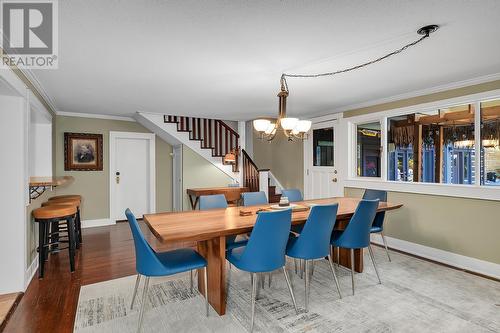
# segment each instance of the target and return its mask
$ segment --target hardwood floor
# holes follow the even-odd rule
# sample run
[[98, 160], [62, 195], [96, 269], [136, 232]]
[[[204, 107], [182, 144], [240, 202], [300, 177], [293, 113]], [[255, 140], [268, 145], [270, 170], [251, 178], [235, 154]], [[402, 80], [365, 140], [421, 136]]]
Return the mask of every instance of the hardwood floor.
[[10, 293], [12, 294], [8, 294], [0, 295], [0, 332], [4, 328], [5, 324], [17, 305], [22, 295], [22, 293]]
[[[4, 332], [72, 332], [79, 293], [81, 286], [135, 274], [135, 256], [132, 236], [127, 222], [122, 222], [113, 226], [85, 229], [83, 231], [83, 246], [77, 253], [75, 273], [70, 273], [67, 250], [49, 256], [49, 260], [45, 264], [45, 274], [44, 279], [40, 280], [35, 276], [14, 312], [10, 317], [5, 326]], [[194, 244], [178, 244], [161, 245], [141, 221], [141, 227], [152, 247], [158, 250], [166, 250], [182, 246], [194, 246]]]

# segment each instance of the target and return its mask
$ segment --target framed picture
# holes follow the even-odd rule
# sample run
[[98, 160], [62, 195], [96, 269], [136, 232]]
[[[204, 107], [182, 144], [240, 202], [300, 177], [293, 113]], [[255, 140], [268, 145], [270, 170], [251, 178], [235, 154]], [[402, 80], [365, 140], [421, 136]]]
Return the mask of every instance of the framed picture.
[[103, 171], [103, 138], [102, 134], [74, 133], [64, 133], [64, 145], [65, 167], [65, 171]]

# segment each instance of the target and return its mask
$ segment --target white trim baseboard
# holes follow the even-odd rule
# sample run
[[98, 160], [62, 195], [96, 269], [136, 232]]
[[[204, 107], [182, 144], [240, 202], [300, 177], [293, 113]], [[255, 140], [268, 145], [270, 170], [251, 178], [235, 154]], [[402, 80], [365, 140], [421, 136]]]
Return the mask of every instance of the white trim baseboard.
[[34, 276], [38, 268], [39, 264], [39, 258], [38, 253], [33, 260], [30, 265], [26, 270], [25, 272], [24, 289], [23, 291], [26, 291], [27, 288]]
[[111, 219], [107, 218], [103, 219], [85, 220], [82, 220], [82, 228], [87, 228], [96, 227], [107, 226], [116, 224], [116, 222]]
[[[391, 237], [385, 236], [388, 247], [438, 262], [449, 265], [454, 267], [497, 279], [500, 279], [500, 264], [498, 264], [458, 254], [447, 251], [426, 246]], [[380, 234], [371, 234], [371, 240], [374, 244], [383, 245], [383, 242]]]

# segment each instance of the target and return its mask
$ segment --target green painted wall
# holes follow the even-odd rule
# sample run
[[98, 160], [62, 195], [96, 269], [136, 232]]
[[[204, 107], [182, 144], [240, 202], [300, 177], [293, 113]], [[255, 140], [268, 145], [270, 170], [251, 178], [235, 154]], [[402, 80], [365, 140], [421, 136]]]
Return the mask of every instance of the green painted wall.
[[[57, 116], [55, 122], [55, 149], [53, 153], [55, 157], [55, 176], [62, 176], [69, 175], [74, 177], [74, 182], [64, 187], [60, 187], [55, 190], [57, 195], [77, 193], [82, 195], [85, 201], [81, 219], [88, 220], [109, 218], [109, 131], [136, 132], [151, 132], [136, 122], [113, 120], [75, 117]], [[103, 171], [64, 171], [64, 132], [90, 133], [103, 134]], [[156, 211], [170, 211], [172, 207], [172, 161], [170, 155], [172, 147], [157, 136], [156, 141]]]
[[[386, 213], [385, 235], [418, 244], [451, 252], [495, 263], [500, 264], [500, 203], [495, 201], [449, 197], [398, 192], [388, 192], [388, 201], [404, 204], [403, 208]], [[353, 188], [345, 188], [345, 195], [352, 197], [361, 197], [364, 190]]]
[[303, 162], [303, 142], [299, 140], [297, 141], [289, 142], [283, 133], [279, 132], [273, 141], [269, 142], [265, 140], [259, 140], [257, 131], [253, 131], [253, 160], [260, 169], [270, 169], [271, 171], [285, 188], [297, 188], [303, 191], [303, 177], [304, 173]]
[[183, 178], [183, 187], [182, 191], [183, 197], [183, 210], [191, 210], [191, 206], [189, 200], [186, 190], [190, 188], [218, 187], [222, 187], [232, 183], [232, 178], [227, 175], [204, 158], [183, 144]]

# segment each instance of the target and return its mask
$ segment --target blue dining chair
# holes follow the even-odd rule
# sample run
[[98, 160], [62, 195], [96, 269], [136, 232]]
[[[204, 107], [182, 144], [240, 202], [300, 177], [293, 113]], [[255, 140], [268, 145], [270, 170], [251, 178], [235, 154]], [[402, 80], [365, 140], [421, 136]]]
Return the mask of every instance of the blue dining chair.
[[[385, 211], [376, 213], [371, 229], [371, 233], [380, 233], [381, 235], [389, 262], [391, 262], [391, 260], [387, 245], [387, 244], [383, 230], [383, 226], [385, 217]], [[363, 196], [363, 199], [373, 200], [374, 199], [379, 199], [382, 203], [387, 201], [387, 191], [378, 190], [366, 189]]]
[[207, 317], [209, 313], [208, 295], [207, 292], [208, 288], [207, 277], [207, 261], [197, 252], [189, 248], [178, 249], [164, 252], [155, 252], [146, 240], [133, 213], [127, 208], [125, 212], [132, 232], [135, 248], [137, 277], [131, 304], [131, 309], [133, 309], [134, 303], [140, 282], [141, 276], [146, 276], [145, 280], [139, 317], [137, 333], [141, 331], [150, 279], [150, 277], [167, 276], [175, 274], [203, 268], [204, 276], [204, 284], [206, 313]]
[[259, 192], [245, 192], [241, 194], [243, 205], [243, 206], [262, 205], [268, 204], [268, 200], [265, 194], [265, 192], [261, 191]]
[[342, 297], [337, 277], [334, 270], [330, 253], [330, 239], [336, 221], [336, 217], [338, 208], [338, 204], [322, 205], [313, 206], [306, 222], [299, 236], [290, 235], [286, 251], [286, 255], [293, 258], [303, 260], [305, 269], [305, 305], [306, 311], [308, 311], [309, 291], [310, 286], [309, 275], [309, 269], [308, 262], [317, 259], [321, 259], [328, 257], [330, 267], [340, 298]]
[[[224, 209], [228, 207], [228, 205], [225, 196], [222, 194], [218, 194], [214, 195], [204, 195], [200, 196], [199, 201], [199, 210], [220, 209]], [[241, 246], [244, 246], [248, 240], [245, 239], [237, 241], [236, 240], [237, 235], [226, 236], [226, 250], [227, 250]]]
[[332, 234], [331, 245], [335, 247], [350, 249], [351, 272], [352, 288], [353, 296], [355, 291], [354, 276], [354, 249], [359, 249], [368, 248], [375, 270], [379, 283], [381, 282], [371, 246], [370, 245], [370, 229], [378, 207], [379, 199], [367, 200], [363, 199], [359, 203], [354, 214], [346, 227], [344, 231], [334, 231]]
[[289, 201], [290, 202], [294, 202], [303, 201], [303, 197], [301, 191], [298, 189], [285, 189], [281, 191], [282, 195], [282, 197], [287, 197]]
[[[303, 201], [303, 197], [301, 191], [298, 189], [285, 189], [281, 191], [282, 195], [282, 197], [287, 197], [290, 203], [294, 202]], [[303, 225], [293, 225], [291, 229], [294, 233], [300, 233], [303, 227]]]
[[257, 217], [253, 230], [246, 246], [233, 249], [226, 252], [226, 259], [236, 267], [241, 270], [251, 273], [252, 290], [251, 295], [251, 331], [253, 330], [255, 310], [255, 301], [257, 290], [257, 274], [271, 272], [281, 268], [283, 272], [296, 312], [298, 312], [292, 288], [285, 266], [286, 263], [285, 252], [290, 230], [291, 222], [291, 208], [286, 210], [269, 212], [260, 212]]

